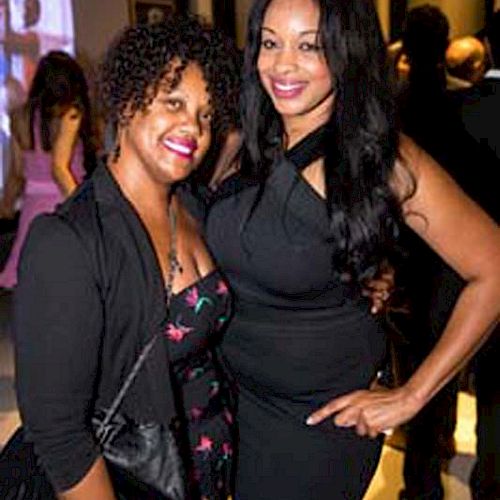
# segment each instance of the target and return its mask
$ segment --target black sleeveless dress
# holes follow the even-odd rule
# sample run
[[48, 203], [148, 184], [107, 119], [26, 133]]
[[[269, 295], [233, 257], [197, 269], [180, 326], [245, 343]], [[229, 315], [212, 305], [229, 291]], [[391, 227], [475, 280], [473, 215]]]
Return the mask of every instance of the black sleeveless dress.
[[367, 388], [386, 358], [386, 339], [382, 325], [370, 314], [368, 301], [339, 281], [332, 269], [332, 243], [328, 233], [328, 219], [325, 202], [300, 175], [300, 170], [319, 156], [317, 140], [312, 135], [277, 160], [265, 185], [260, 201], [249, 219], [258, 188], [235, 178], [228, 179], [212, 203], [206, 218], [206, 236], [208, 245], [234, 292], [234, 314], [224, 334], [221, 351], [223, 361], [238, 390], [239, 402], [236, 418], [239, 433], [235, 500], [332, 500], [361, 499], [375, 471], [383, 440], [358, 437], [354, 430], [336, 427], [330, 419], [315, 427], [308, 427], [305, 422], [308, 415], [335, 397], [357, 389]]

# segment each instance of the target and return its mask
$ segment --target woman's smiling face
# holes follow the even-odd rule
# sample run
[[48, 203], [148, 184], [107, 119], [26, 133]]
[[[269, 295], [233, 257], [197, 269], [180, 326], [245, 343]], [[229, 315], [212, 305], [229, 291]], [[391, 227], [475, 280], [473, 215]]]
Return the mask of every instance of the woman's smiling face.
[[277, 111], [285, 121], [289, 118], [303, 116], [320, 111], [330, 115], [333, 104], [333, 80], [321, 44], [319, 29], [320, 11], [315, 0], [272, 0], [265, 14], [261, 31], [261, 44], [257, 65], [262, 85], [272, 100]]
[[191, 62], [184, 70], [179, 84], [170, 92], [160, 88], [152, 102], [145, 111], [138, 111], [122, 132], [121, 143], [121, 151], [142, 164], [147, 174], [155, 181], [170, 184], [186, 178], [199, 164], [210, 146], [212, 110], [210, 97], [207, 91], [207, 85], [199, 66]]

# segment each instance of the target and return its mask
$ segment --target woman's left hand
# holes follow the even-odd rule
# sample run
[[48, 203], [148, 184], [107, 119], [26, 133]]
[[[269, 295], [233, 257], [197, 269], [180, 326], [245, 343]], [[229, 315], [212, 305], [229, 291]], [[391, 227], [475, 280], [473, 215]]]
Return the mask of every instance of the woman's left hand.
[[374, 383], [369, 390], [359, 390], [334, 399], [312, 414], [307, 420], [307, 425], [315, 425], [332, 416], [335, 424], [340, 427], [355, 427], [358, 435], [374, 438], [381, 433], [386, 433], [409, 420], [420, 410], [421, 406], [404, 386], [393, 389], [386, 388]]

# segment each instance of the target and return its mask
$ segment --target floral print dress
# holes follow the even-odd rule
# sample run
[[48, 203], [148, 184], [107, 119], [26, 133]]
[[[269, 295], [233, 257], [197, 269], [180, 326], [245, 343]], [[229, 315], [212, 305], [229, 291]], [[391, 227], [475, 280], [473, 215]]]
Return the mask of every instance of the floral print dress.
[[183, 406], [180, 410], [187, 418], [187, 429], [191, 451], [191, 480], [196, 497], [205, 500], [226, 500], [230, 493], [230, 480], [233, 449], [232, 429], [233, 419], [230, 407], [229, 393], [215, 353], [215, 346], [220, 340], [220, 332], [229, 315], [230, 305], [228, 289], [219, 272], [213, 271], [193, 285], [171, 297], [169, 319], [165, 333], [169, 346], [170, 362], [178, 382], [179, 396]]

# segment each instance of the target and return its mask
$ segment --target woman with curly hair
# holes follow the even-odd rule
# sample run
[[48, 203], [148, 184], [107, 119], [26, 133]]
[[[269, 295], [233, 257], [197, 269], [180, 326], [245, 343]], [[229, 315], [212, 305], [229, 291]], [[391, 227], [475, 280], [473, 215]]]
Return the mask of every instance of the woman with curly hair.
[[[206, 219], [206, 241], [235, 294], [235, 314], [223, 336], [222, 359], [240, 390], [236, 419], [239, 429], [235, 499], [240, 500], [270, 499], [303, 500], [362, 499], [377, 465], [385, 431], [410, 420], [467, 362], [485, 340], [500, 315], [500, 237], [498, 228], [453, 182], [432, 159], [396, 129], [393, 106], [384, 65], [385, 51], [374, 3], [366, 0], [256, 0], [250, 13], [242, 86], [242, 124], [243, 148], [234, 172], [220, 182], [212, 197]], [[362, 294], [363, 285], [395, 250], [399, 228], [405, 222], [467, 281], [437, 346], [402, 388], [384, 389], [376, 383], [386, 355], [386, 337], [380, 321], [370, 313], [370, 303]]]
[[[235, 119], [239, 75], [235, 48], [227, 39], [190, 18], [176, 17], [165, 23], [127, 28], [109, 49], [102, 68], [101, 95], [106, 116], [113, 128], [115, 146], [105, 162], [56, 213], [40, 217], [33, 223], [22, 255], [14, 316], [18, 400], [27, 441], [31, 442], [58, 499], [171, 498], [152, 495], [148, 485], [136, 481], [133, 491], [123, 491], [123, 483], [99, 443], [90, 421], [102, 409], [109, 408], [145, 346], [157, 338], [119, 408], [126, 422], [134, 422], [143, 429], [172, 429], [186, 471], [186, 490], [172, 489], [172, 498], [226, 499], [228, 494], [232, 449], [230, 413], [214, 350], [220, 329], [228, 316], [229, 298], [226, 284], [213, 262], [194, 221], [185, 208], [175, 188], [196, 170], [211, 144], [211, 139]], [[156, 454], [147, 466], [155, 467]], [[169, 472], [158, 470], [160, 477]]]
[[0, 217], [14, 218], [16, 202], [22, 198], [22, 205], [19, 226], [14, 244], [5, 267], [0, 274], [0, 287], [13, 288], [17, 281], [17, 267], [21, 248], [32, 220], [39, 214], [53, 211], [55, 206], [71, 194], [82, 180], [86, 172], [90, 173], [95, 163], [95, 147], [91, 124], [91, 114], [87, 83], [82, 69], [70, 55], [61, 51], [51, 51], [40, 60], [29, 93], [27, 102], [12, 113], [12, 158], [0, 207]]

